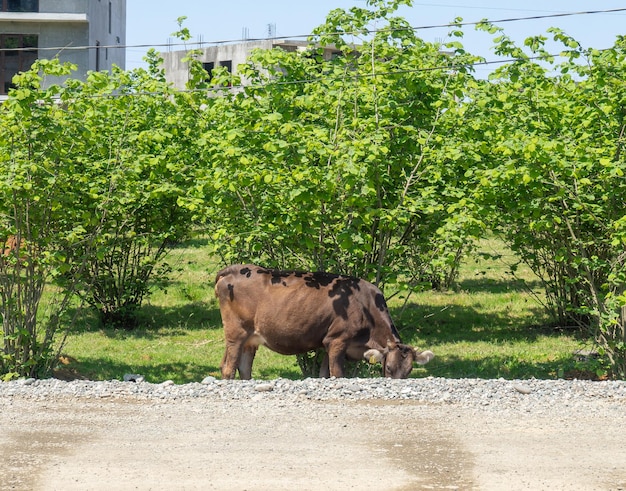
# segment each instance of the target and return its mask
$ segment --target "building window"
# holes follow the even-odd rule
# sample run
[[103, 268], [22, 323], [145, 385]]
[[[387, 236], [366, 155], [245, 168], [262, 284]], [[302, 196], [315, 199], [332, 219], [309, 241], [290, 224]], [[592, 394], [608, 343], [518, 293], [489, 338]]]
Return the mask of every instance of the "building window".
[[112, 2], [109, 2], [108, 7], [108, 31], [110, 35], [112, 32]]
[[0, 37], [0, 94], [6, 94], [12, 86], [12, 79], [14, 75], [20, 72], [28, 70], [38, 57], [38, 36], [27, 34], [2, 34]]
[[96, 53], [95, 69], [96, 71], [100, 71], [101, 57], [101, 45], [100, 41], [96, 41]]
[[232, 74], [232, 61], [230, 60], [220, 61], [220, 66], [226, 67], [227, 71]]
[[[224, 60], [219, 62], [219, 66], [224, 67], [225, 67], [229, 74], [232, 74], [232, 60]], [[228, 87], [232, 87], [232, 82], [229, 81], [228, 83]]]
[[39, 12], [39, 0], [0, 0], [1, 11], [10, 12]]
[[212, 71], [215, 67], [215, 63], [213, 62], [204, 62], [203, 64], [202, 62], [203, 69], [207, 72], [208, 76], [207, 75], [206, 81], [207, 83], [211, 81], [212, 79]]

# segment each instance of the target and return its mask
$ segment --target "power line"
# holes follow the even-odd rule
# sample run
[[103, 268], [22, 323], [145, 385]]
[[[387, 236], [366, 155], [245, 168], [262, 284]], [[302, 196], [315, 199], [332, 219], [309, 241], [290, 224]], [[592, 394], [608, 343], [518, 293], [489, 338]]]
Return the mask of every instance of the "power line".
[[[244, 89], [259, 90], [274, 85], [299, 85], [317, 83], [323, 81], [336, 81], [344, 78], [355, 79], [362, 79], [394, 75], [402, 75], [443, 70], [453, 70], [461, 68], [468, 68], [513, 63], [521, 61], [539, 61], [558, 56], [562, 53], [557, 54], [545, 54], [520, 58], [512, 58], [478, 61], [470, 63], [461, 63], [437, 66], [369, 73], [349, 74], [339, 77], [320, 76], [315, 78], [285, 81], [281, 80], [272, 80], [262, 83], [243, 85], [236, 85], [190, 89], [183, 89], [173, 88], [174, 92], [182, 94], [221, 92], [230, 92]], [[106, 94], [91, 94], [86, 97], [97, 99], [102, 98], [113, 98], [146, 96], [150, 97], [155, 96], [162, 97], [172, 95], [157, 91], [135, 91], [123, 93], [118, 92]], [[60, 100], [57, 96], [52, 100]]]
[[544, 55], [531, 56], [523, 58], [509, 58], [497, 60], [483, 61], [426, 67], [376, 72], [372, 73], [349, 74], [344, 77], [330, 77], [326, 76], [307, 79], [287, 81], [276, 80], [272, 80], [265, 83], [224, 87], [213, 87], [201, 89], [180, 89], [176, 91], [181, 93], [208, 92], [214, 92], [238, 90], [245, 88], [256, 89], [261, 89], [273, 85], [296, 85], [314, 83], [325, 80], [332, 81], [341, 80], [342, 78], [359, 79], [363, 79], [384, 76], [402, 75], [443, 70], [453, 70], [463, 68], [469, 68], [481, 66], [498, 65], [513, 63], [521, 61], [539, 61], [558, 56], [554, 54], [542, 54]]
[[[241, 39], [226, 40], [170, 43], [152, 44], [116, 45], [103, 45], [65, 46], [34, 48], [0, 48], [0, 52], [13, 51], [68, 51], [109, 48], [114, 49], [167, 47], [177, 46], [186, 47], [190, 45], [198, 47], [240, 43]], [[412, 31], [457, 27], [473, 26], [484, 23], [489, 23], [493, 24], [554, 18], [558, 18], [585, 15], [604, 14], [626, 12], [626, 8], [555, 13], [550, 14], [507, 18], [492, 20], [485, 19], [478, 21], [418, 26], [408, 26]], [[298, 35], [273, 37], [272, 40], [307, 39], [313, 36], [312, 34], [302, 34]], [[366, 30], [365, 34], [369, 35], [381, 32], [393, 32], [401, 29], [382, 28], [378, 29]], [[364, 34], [361, 32], [338, 32], [329, 34], [345, 35]], [[244, 40], [248, 42], [264, 41], [268, 38], [252, 38]]]
[[463, 9], [486, 10], [508, 11], [525, 12], [532, 12], [555, 13], [562, 13], [562, 10], [552, 10], [538, 9], [524, 8], [502, 7], [492, 7], [473, 5], [444, 4], [440, 3], [423, 3], [413, 3], [412, 6], [422, 6], [442, 8], [458, 8]]
[[[425, 72], [440, 71], [448, 71], [457, 69], [513, 63], [521, 61], [540, 61], [553, 57], [557, 57], [561, 54], [544, 54], [520, 58], [511, 58], [486, 61], [478, 61], [470, 63], [461, 63], [418, 68], [354, 74], [350, 73], [341, 77], [322, 76], [313, 78], [296, 80], [272, 80], [262, 83], [199, 88], [193, 89], [174, 89], [175, 93], [181, 94], [229, 92], [238, 91], [243, 89], [260, 90], [270, 86], [280, 86], [312, 84], [324, 81], [337, 81], [345, 78], [354, 79], [364, 79], [384, 76], [405, 75]], [[120, 97], [155, 96], [163, 97], [165, 93], [154, 91], [136, 91], [124, 93], [94, 94], [87, 96], [93, 98], [116, 98]]]
[[[551, 18], [567, 17], [581, 15], [603, 14], [610, 13], [625, 12], [626, 8], [616, 8], [618, 9], [596, 10], [589, 11], [569, 12], [558, 13], [512, 18], [508, 18], [496, 20], [488, 20], [455, 24], [450, 25], [450, 27], [457, 25], [461, 26], [472, 25], [477, 25], [485, 22], [493, 24], [526, 20], [537, 20]], [[439, 27], [447, 27], [445, 26], [436, 26]]]

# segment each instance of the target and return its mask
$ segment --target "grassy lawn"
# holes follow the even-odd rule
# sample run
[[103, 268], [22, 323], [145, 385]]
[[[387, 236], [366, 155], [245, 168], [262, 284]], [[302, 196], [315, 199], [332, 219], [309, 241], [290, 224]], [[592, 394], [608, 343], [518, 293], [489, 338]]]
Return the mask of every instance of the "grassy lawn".
[[[576, 332], [563, 332], [547, 327], [549, 320], [535, 297], [542, 293], [531, 273], [520, 266], [516, 274], [522, 281], [512, 278], [509, 271], [516, 258], [496, 241], [491, 240], [480, 243], [479, 253], [465, 260], [456, 290], [447, 292], [428, 291], [405, 298], [394, 296], [389, 301], [392, 316], [405, 342], [434, 351], [437, 357], [425, 367], [413, 370], [413, 377], [548, 378], [593, 376], [594, 367], [575, 362], [572, 352], [591, 345]], [[133, 331], [94, 328], [94, 319], [86, 319], [84, 324], [69, 336], [64, 351], [64, 365], [58, 373], [60, 377], [84, 377], [94, 380], [121, 379], [125, 373], [143, 374], [150, 383], [170, 379], [177, 383], [200, 381], [207, 375], [219, 376], [219, 367], [223, 352], [223, 336], [219, 311], [213, 292], [214, 274], [219, 268], [206, 253], [203, 240], [194, 240], [175, 250], [168, 260], [176, 270], [167, 289], [156, 291], [141, 309], [141, 326]], [[255, 360], [252, 376], [259, 379], [302, 378], [295, 357], [281, 356], [261, 347]], [[496, 260], [481, 253], [501, 256]]]

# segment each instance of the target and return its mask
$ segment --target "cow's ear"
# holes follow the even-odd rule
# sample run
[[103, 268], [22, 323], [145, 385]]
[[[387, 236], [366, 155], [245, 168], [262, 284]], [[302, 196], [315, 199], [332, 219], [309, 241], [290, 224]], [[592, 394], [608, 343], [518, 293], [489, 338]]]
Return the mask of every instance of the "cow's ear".
[[376, 349], [368, 349], [363, 355], [364, 359], [370, 363], [371, 364], [380, 363], [382, 362], [384, 358], [384, 354], [380, 351]]
[[417, 364], [424, 365], [431, 361], [435, 356], [433, 352], [428, 350], [419, 352], [421, 351], [414, 349], [415, 357], [415, 361]]

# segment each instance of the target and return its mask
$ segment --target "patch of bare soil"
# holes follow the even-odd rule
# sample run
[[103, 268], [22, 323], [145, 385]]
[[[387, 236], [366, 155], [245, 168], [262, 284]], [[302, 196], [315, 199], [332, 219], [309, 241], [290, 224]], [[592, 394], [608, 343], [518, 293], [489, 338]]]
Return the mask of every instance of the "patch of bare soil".
[[0, 463], [0, 490], [127, 490], [169, 489], [268, 490], [370, 489], [389, 490], [440, 489], [513, 490], [626, 490], [625, 411], [572, 414], [556, 411], [500, 416], [495, 411], [466, 410], [454, 406], [405, 403], [283, 401], [259, 398], [245, 401], [193, 400], [166, 402], [110, 399], [33, 400], [11, 397], [0, 400]]

